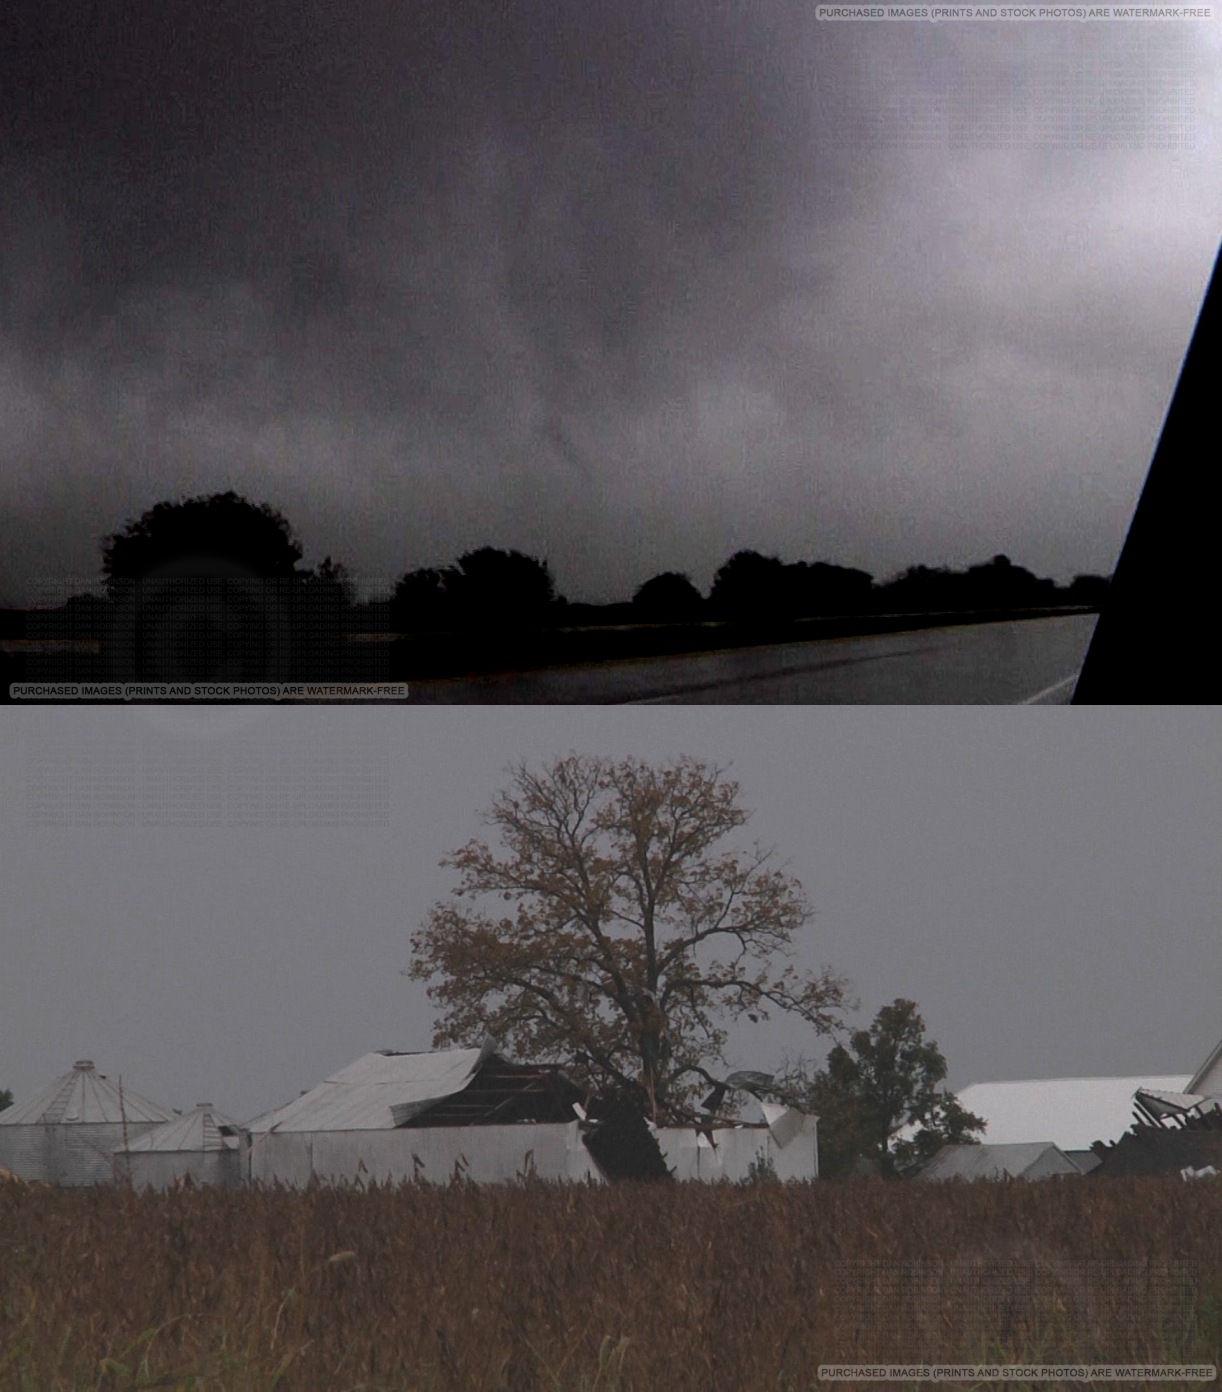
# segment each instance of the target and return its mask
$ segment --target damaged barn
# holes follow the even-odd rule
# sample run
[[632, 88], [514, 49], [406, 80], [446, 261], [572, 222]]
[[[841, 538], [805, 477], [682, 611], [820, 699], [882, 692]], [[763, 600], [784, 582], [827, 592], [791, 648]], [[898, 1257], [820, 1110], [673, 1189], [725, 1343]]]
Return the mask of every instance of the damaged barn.
[[445, 1182], [456, 1176], [479, 1182], [501, 1182], [521, 1178], [603, 1182], [628, 1178], [747, 1179], [762, 1166], [783, 1179], [814, 1179], [817, 1175], [816, 1119], [764, 1102], [761, 1122], [654, 1127], [628, 1105], [587, 1096], [557, 1064], [515, 1064], [500, 1054], [491, 1038], [480, 1049], [408, 1054], [384, 1049], [364, 1056], [291, 1102], [250, 1122], [249, 1178], [301, 1186], [310, 1182], [395, 1182], [415, 1179]]
[[1136, 1121], [1114, 1144], [1097, 1143], [1091, 1148], [1100, 1159], [1095, 1175], [1141, 1175], [1179, 1172], [1184, 1178], [1222, 1173], [1222, 1104], [1217, 1099], [1151, 1090], [1139, 1090], [1135, 1098]]

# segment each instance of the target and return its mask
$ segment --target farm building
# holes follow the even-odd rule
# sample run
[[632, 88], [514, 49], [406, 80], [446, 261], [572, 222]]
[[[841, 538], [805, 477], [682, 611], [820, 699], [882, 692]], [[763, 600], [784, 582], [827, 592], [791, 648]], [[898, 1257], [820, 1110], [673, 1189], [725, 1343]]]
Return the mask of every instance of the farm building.
[[1189, 1081], [1186, 1092], [1205, 1098], [1222, 1102], [1222, 1042], [1220, 1040], [1202, 1065]]
[[1140, 1087], [1181, 1091], [1189, 1081], [1188, 1075], [1149, 1077], [1091, 1077], [979, 1083], [965, 1088], [957, 1097], [963, 1107], [986, 1121], [982, 1142], [1005, 1145], [1034, 1142], [1052, 1142], [1066, 1152], [1088, 1151], [1096, 1140], [1116, 1140], [1131, 1124], [1135, 1094]]
[[919, 1173], [918, 1178], [934, 1180], [963, 1179], [968, 1180], [1010, 1178], [1034, 1180], [1064, 1174], [1077, 1176], [1083, 1174], [1078, 1165], [1055, 1144], [1037, 1142], [1013, 1144], [945, 1145]]
[[[249, 1177], [254, 1180], [303, 1185], [316, 1178], [325, 1181], [448, 1180], [458, 1174], [475, 1181], [498, 1182], [528, 1175], [550, 1180], [599, 1181], [631, 1174], [630, 1147], [607, 1142], [610, 1120], [587, 1116], [584, 1095], [557, 1065], [515, 1065], [496, 1052], [494, 1040], [479, 1049], [426, 1053], [373, 1052], [364, 1056], [288, 1104], [250, 1122]], [[681, 1179], [745, 1179], [755, 1161], [771, 1162], [779, 1178], [815, 1178], [817, 1171], [816, 1120], [785, 1108], [770, 1108], [761, 1123], [734, 1127], [666, 1127], [653, 1132], [667, 1167]]]
[[[1125, 1137], [1134, 1119], [1148, 1128], [1214, 1111], [1222, 1112], [1222, 1046], [1220, 1042], [1194, 1075], [1047, 1079], [973, 1084], [957, 1094], [961, 1106], [987, 1123], [981, 1139], [985, 1146], [1055, 1145], [1086, 1174], [1101, 1169], [1101, 1160], [1108, 1148]], [[1124, 1149], [1136, 1165], [1148, 1151], [1147, 1136], [1136, 1142], [1127, 1139]], [[1196, 1153], [1192, 1143], [1186, 1142], [1158, 1143], [1169, 1157], [1173, 1152]], [[899, 1138], [911, 1138], [916, 1128], [909, 1125], [896, 1133]], [[1113, 1155], [1110, 1168], [1116, 1173], [1123, 1162]]]
[[1140, 1087], [1134, 1096], [1135, 1123], [1114, 1143], [1097, 1142], [1093, 1147], [1100, 1174], [1148, 1174], [1178, 1171], [1183, 1174], [1222, 1172], [1222, 1046], [1221, 1042], [1181, 1092]]
[[1163, 1123], [1137, 1123], [1111, 1145], [1098, 1144], [1094, 1149], [1100, 1162], [1096, 1173], [1103, 1175], [1152, 1174], [1211, 1169], [1222, 1174], [1222, 1111], [1212, 1108], [1207, 1111], [1191, 1113], [1166, 1119]]
[[239, 1123], [216, 1111], [211, 1103], [203, 1102], [187, 1113], [153, 1129], [114, 1152], [116, 1176], [125, 1178], [136, 1188], [164, 1189], [173, 1187], [188, 1177], [194, 1182], [225, 1187], [235, 1186], [242, 1182], [244, 1163], [244, 1132]]
[[162, 1123], [174, 1120], [174, 1112], [114, 1083], [97, 1072], [91, 1059], [76, 1061], [72, 1070], [32, 1097], [0, 1112], [0, 1163], [24, 1179], [71, 1186], [113, 1182], [113, 1153], [115, 1148], [134, 1141]]

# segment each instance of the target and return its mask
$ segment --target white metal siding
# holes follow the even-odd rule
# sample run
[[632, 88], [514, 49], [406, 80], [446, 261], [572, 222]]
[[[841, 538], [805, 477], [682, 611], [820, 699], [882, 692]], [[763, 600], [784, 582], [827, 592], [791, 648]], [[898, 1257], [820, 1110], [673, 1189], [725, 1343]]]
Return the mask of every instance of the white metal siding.
[[137, 1189], [148, 1187], [158, 1190], [170, 1189], [188, 1175], [194, 1183], [228, 1188], [238, 1185], [242, 1178], [240, 1154], [235, 1150], [190, 1152], [130, 1152], [125, 1156], [121, 1151], [116, 1158], [116, 1163], [127, 1168], [133, 1187]]
[[[124, 1127], [118, 1123], [60, 1123], [44, 1125], [16, 1125], [0, 1128], [0, 1163], [24, 1179], [67, 1186], [78, 1186], [113, 1182], [112, 1152], [124, 1143]], [[133, 1140], [149, 1132], [158, 1122], [129, 1123], [126, 1129], [128, 1141]]]
[[[528, 1173], [542, 1179], [568, 1181], [603, 1180], [574, 1123], [425, 1128], [340, 1132], [270, 1132], [255, 1138], [250, 1157], [251, 1179], [303, 1187], [314, 1177], [327, 1182], [400, 1182], [418, 1177], [425, 1181], [447, 1183], [457, 1171], [475, 1182], [506, 1182]], [[797, 1135], [781, 1148], [768, 1130], [759, 1127], [714, 1131], [715, 1146], [707, 1144], [691, 1128], [662, 1128], [657, 1135], [666, 1163], [680, 1180], [746, 1180], [756, 1159], [771, 1160], [778, 1178], [811, 1180], [817, 1177], [817, 1120], [806, 1116]]]

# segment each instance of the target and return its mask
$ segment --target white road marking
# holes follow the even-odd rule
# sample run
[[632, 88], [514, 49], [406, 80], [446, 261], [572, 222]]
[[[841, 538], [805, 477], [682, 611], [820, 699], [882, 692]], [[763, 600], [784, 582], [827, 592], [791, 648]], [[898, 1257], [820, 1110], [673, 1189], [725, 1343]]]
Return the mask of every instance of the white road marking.
[[1023, 703], [1027, 705], [1044, 704], [1063, 704], [1068, 703], [1049, 699], [1055, 695], [1068, 690], [1068, 694], [1072, 696], [1072, 691], [1078, 679], [1079, 673], [1075, 673], [1070, 676], [1026, 699]]

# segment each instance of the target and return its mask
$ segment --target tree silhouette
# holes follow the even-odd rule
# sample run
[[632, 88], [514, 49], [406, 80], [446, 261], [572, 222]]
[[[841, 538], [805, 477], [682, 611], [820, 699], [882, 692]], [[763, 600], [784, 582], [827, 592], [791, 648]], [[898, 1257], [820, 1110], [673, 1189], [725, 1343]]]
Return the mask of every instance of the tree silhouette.
[[[794, 1014], [822, 1033], [831, 1030], [844, 1003], [844, 982], [829, 973], [802, 975], [783, 961], [810, 915], [800, 884], [771, 864], [768, 850], [724, 851], [718, 845], [749, 818], [738, 802], [739, 787], [715, 767], [688, 757], [660, 766], [572, 754], [536, 772], [521, 764], [483, 819], [500, 834], [505, 854], [474, 840], [442, 862], [461, 875], [452, 899], [438, 904], [413, 936], [410, 977], [431, 982], [428, 993], [441, 1012], [434, 1033], [434, 1045], [462, 1044], [491, 1033], [529, 1058], [561, 1060], [588, 1083], [626, 1095], [644, 1095], [655, 1118], [689, 1116], [686, 1103], [704, 1083], [719, 1081], [704, 1066], [721, 1060], [726, 1037], [718, 1018], [767, 1018], [773, 1009]], [[498, 915], [497, 903], [515, 906]]]
[[352, 588], [347, 569], [328, 555], [314, 571], [305, 576], [297, 591], [295, 657], [294, 666], [298, 674], [310, 679], [339, 679], [343, 673], [343, 638], [352, 608]]
[[391, 616], [394, 627], [400, 631], [413, 632], [441, 629], [456, 621], [453, 586], [457, 572], [452, 568], [422, 568], [403, 575], [395, 586], [391, 602]]
[[737, 552], [718, 570], [710, 596], [710, 607], [728, 616], [742, 618], [799, 617], [859, 612], [870, 604], [874, 591], [873, 578], [868, 572], [823, 562], [786, 564], [774, 556], [764, 556], [750, 549]]
[[963, 571], [954, 571], [944, 567], [913, 566], [888, 581], [878, 589], [878, 600], [882, 607], [900, 612], [933, 612], [958, 610], [1034, 608], [1057, 603], [1065, 597], [1052, 579], [1037, 577], [1032, 571], [1014, 564], [1006, 555], [996, 555], [989, 562], [974, 565]]
[[856, 569], [819, 562], [811, 563], [800, 562], [785, 566], [781, 577], [784, 607], [795, 615], [810, 616], [853, 613], [865, 608], [870, 602], [873, 592], [873, 578], [869, 573]]
[[916, 565], [891, 578], [880, 589], [880, 601], [883, 608], [903, 612], [933, 612], [958, 608], [962, 602], [962, 576], [944, 567], [931, 567]]
[[434, 629], [522, 628], [543, 625], [558, 602], [548, 564], [518, 551], [485, 547], [463, 554], [454, 566], [423, 568], [405, 574], [397, 583], [391, 603], [395, 626], [409, 632]]
[[632, 602], [645, 618], [662, 620], [671, 619], [678, 620], [694, 618], [703, 612], [705, 602], [700, 592], [685, 573], [663, 572], [644, 582], [635, 593]]
[[109, 646], [111, 666], [122, 679], [178, 682], [280, 680], [290, 677], [294, 627], [300, 623], [300, 587], [307, 574], [296, 569], [303, 552], [286, 519], [268, 504], [254, 504], [231, 491], [158, 504], [104, 541], [102, 570], [116, 611]]
[[716, 573], [709, 599], [710, 607], [725, 615], [746, 618], [767, 618], [784, 607], [784, 563], [774, 556], [764, 556], [753, 550], [739, 550], [724, 563]]
[[1093, 574], [1077, 574], [1073, 579], [1066, 593], [1066, 598], [1072, 603], [1098, 607], [1103, 603], [1108, 593], [1110, 582], [1108, 578]]
[[179, 575], [210, 576], [217, 572], [216, 561], [221, 560], [250, 574], [267, 580], [296, 578], [302, 549], [286, 519], [270, 505], [252, 503], [232, 492], [159, 503], [104, 541], [102, 569], [112, 596], [123, 582], [142, 580], [169, 566]]
[[533, 627], [544, 622], [555, 598], [555, 588], [547, 563], [514, 550], [506, 551], [484, 546], [460, 557], [454, 571], [445, 576], [445, 591], [452, 599], [458, 619], [466, 627]]
[[1006, 555], [996, 555], [987, 563], [969, 567], [964, 578], [964, 589], [969, 602], [977, 607], [994, 607], [1003, 608], [1032, 606], [1054, 597], [1055, 585], [1052, 580], [1041, 580], [1024, 567], [1014, 565]]
[[13, 1099], [11, 1091], [6, 1089], [0, 1089], [0, 1111], [5, 1110], [12, 1105]]

